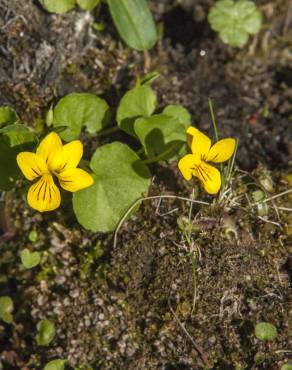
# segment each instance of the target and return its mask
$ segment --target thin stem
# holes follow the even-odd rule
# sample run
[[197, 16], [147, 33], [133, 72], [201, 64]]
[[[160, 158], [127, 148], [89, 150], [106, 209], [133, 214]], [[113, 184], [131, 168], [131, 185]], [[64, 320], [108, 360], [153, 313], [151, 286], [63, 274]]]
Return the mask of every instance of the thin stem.
[[144, 56], [144, 72], [146, 72], [150, 69], [151, 65], [151, 57], [149, 51], [146, 49], [143, 50]]
[[235, 149], [232, 157], [228, 162], [227, 172], [226, 177], [226, 187], [228, 187], [231, 180], [232, 175], [234, 170], [235, 160], [237, 152], [238, 146], [238, 140], [236, 140]]
[[254, 202], [256, 203], [250, 204], [253, 206], [258, 204], [259, 203], [265, 203], [272, 200], [282, 196], [288, 194], [292, 192], [292, 189], [289, 189], [281, 193], [275, 195], [271, 197], [265, 199], [259, 202]]
[[208, 367], [206, 368], [211, 368], [211, 365], [207, 356], [207, 355], [202, 349], [194, 340], [187, 330], [186, 329], [184, 325], [179, 319], [177, 315], [173, 309], [170, 303], [170, 299], [168, 299], [168, 304], [171, 311], [175, 319], [185, 334], [192, 343], [196, 351], [197, 351], [205, 365]]
[[197, 297], [197, 285], [196, 268], [196, 259], [195, 252], [192, 252], [191, 255], [192, 268], [193, 276], [193, 297], [191, 313], [192, 315], [195, 309]]
[[98, 133], [97, 137], [104, 136], [105, 136], [112, 133], [116, 132], [120, 130], [120, 127], [118, 126], [115, 126], [105, 129], [99, 133]]
[[216, 143], [219, 140], [218, 131], [217, 125], [214, 112], [213, 107], [213, 106], [211, 98], [208, 98], [208, 102], [211, 118], [213, 126]]
[[116, 229], [114, 234], [114, 238], [113, 247], [115, 248], [117, 244], [117, 241], [118, 233], [123, 224], [132, 211], [136, 208], [138, 204], [144, 201], [150, 200], [161, 199], [174, 199], [191, 202], [204, 205], [209, 205], [211, 204], [203, 201], [194, 200], [189, 198], [172, 195], [160, 195], [158, 196], [153, 196], [142, 198], [140, 198], [134, 202], [130, 208], [127, 211], [120, 221]]
[[165, 159], [166, 156], [170, 153], [177, 147], [177, 143], [176, 143], [172, 145], [162, 153], [152, 158], [142, 161], [142, 163], [146, 164], [150, 164], [155, 163], [161, 160]]

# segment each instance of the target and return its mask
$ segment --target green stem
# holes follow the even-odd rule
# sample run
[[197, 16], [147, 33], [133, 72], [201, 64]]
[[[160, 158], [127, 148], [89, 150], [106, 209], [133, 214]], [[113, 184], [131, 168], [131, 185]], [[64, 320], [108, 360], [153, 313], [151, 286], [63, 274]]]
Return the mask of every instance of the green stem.
[[144, 153], [144, 149], [142, 146], [140, 149], [136, 151], [136, 154], [139, 156]]
[[192, 307], [191, 314], [194, 312], [196, 304], [197, 296], [197, 285], [196, 268], [196, 261], [195, 252], [191, 252], [192, 269], [193, 277], [193, 296]]
[[116, 132], [120, 130], [120, 127], [118, 126], [115, 126], [105, 129], [99, 133], [98, 134], [97, 136], [99, 137], [101, 136], [105, 136], [112, 133]]
[[165, 159], [166, 156], [170, 153], [177, 147], [177, 143], [173, 145], [172, 145], [166, 150], [162, 153], [152, 158], [145, 160], [141, 162], [145, 164], [150, 164], [155, 163], [161, 160]]
[[211, 118], [213, 126], [216, 142], [219, 140], [217, 125], [214, 112], [213, 107], [212, 101], [209, 97], [208, 100], [208, 102]]

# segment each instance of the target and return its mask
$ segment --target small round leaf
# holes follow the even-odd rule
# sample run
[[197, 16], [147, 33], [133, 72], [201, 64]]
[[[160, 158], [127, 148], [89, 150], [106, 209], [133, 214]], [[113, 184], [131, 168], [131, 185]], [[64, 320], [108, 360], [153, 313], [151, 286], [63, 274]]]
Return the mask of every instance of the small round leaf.
[[269, 323], [263, 322], [258, 324], [257, 324], [255, 328], [255, 335], [259, 340], [266, 341], [270, 341], [274, 340], [277, 336], [277, 330], [275, 326]]
[[45, 346], [49, 345], [54, 338], [55, 334], [55, 328], [54, 323], [48, 320], [42, 320], [38, 322], [37, 327], [38, 332], [36, 336], [36, 340], [37, 344], [41, 346]]
[[48, 12], [60, 14], [65, 13], [74, 8], [75, 4], [76, 4], [76, 0], [40, 0], [40, 2], [42, 5]]
[[58, 359], [57, 360], [53, 360], [46, 364], [44, 368], [44, 370], [64, 370], [64, 365], [65, 367], [66, 360], [62, 360]]
[[219, 0], [211, 8], [208, 16], [208, 20], [213, 30], [220, 33], [219, 35], [223, 42], [235, 47], [242, 47], [247, 43], [249, 34], [256, 34], [260, 30], [262, 23], [262, 13], [257, 8], [253, 1], [247, 0], [241, 0], [237, 1], [231, 0]]
[[0, 128], [5, 126], [13, 124], [19, 121], [19, 118], [16, 112], [11, 108], [7, 106], [3, 106], [5, 107], [0, 107]]
[[156, 96], [151, 87], [147, 85], [142, 86], [137, 86], [127, 92], [122, 98], [119, 105], [117, 112], [117, 120], [118, 124], [124, 131], [133, 136], [135, 136], [134, 127], [134, 123], [137, 118], [144, 117], [150, 117], [156, 108], [157, 100]]
[[53, 120], [53, 124], [55, 127], [62, 126], [68, 126], [64, 131], [60, 132], [60, 136], [66, 141], [71, 141], [79, 138], [83, 126], [85, 126], [88, 132], [92, 134], [98, 132], [106, 126], [109, 116], [109, 107], [105, 100], [98, 97], [92, 94], [86, 93], [73, 93], [64, 97], [59, 101], [54, 110]]
[[100, 2], [100, 0], [77, 0], [77, 4], [84, 10], [90, 11], [96, 7]]
[[182, 106], [178, 105], [169, 105], [165, 107], [162, 113], [169, 116], [177, 119], [180, 123], [184, 125], [186, 129], [191, 125], [191, 116], [188, 110]]
[[292, 370], [292, 363], [290, 364], [286, 363], [288, 364], [284, 364], [281, 368], [281, 370]]
[[14, 307], [12, 299], [8, 296], [4, 296], [0, 297], [0, 319], [4, 321], [4, 322], [8, 324], [12, 323], [13, 319], [12, 312]]

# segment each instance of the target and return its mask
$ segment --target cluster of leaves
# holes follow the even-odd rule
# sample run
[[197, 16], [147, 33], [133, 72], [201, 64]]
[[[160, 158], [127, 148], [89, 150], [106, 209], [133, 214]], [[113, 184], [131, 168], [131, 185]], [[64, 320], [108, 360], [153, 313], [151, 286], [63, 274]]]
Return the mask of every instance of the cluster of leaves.
[[257, 8], [254, 2], [250, 0], [240, 0], [236, 1], [232, 0], [218, 0], [211, 9], [208, 16], [208, 20], [213, 30], [219, 33], [219, 36], [222, 40], [225, 43], [235, 47], [243, 47], [247, 42], [250, 34], [255, 34], [259, 32], [262, 24], [262, 13]]
[[[110, 12], [116, 27], [121, 37], [128, 46], [134, 49], [138, 50], [151, 49], [157, 40], [157, 32], [153, 18], [148, 6], [146, 0], [107, 0]], [[61, 14], [70, 11], [77, 5], [83, 9], [89, 11], [96, 7], [100, 2], [100, 0], [39, 0], [43, 7], [49, 12]]]
[[[169, 105], [160, 113], [155, 112], [157, 107], [157, 97], [146, 78], [122, 97], [116, 113], [116, 121], [119, 128], [135, 139], [140, 149], [136, 152], [126, 144], [119, 142], [114, 142], [98, 147], [92, 156], [89, 165], [93, 173], [94, 183], [91, 187], [73, 194], [73, 208], [79, 222], [85, 228], [94, 231], [106, 232], [114, 230], [121, 218], [133, 203], [147, 193], [150, 185], [151, 175], [148, 164], [162, 160], [171, 161], [186, 152], [186, 129], [191, 123], [191, 118], [189, 113], [184, 107]], [[49, 112], [47, 122], [52, 125], [54, 130], [58, 131], [63, 140], [68, 142], [79, 138], [82, 130], [92, 137], [102, 130], [112, 121], [110, 108], [105, 100], [92, 94], [84, 93], [72, 93], [62, 98]], [[23, 123], [19, 123], [19, 119], [13, 111], [9, 109], [10, 115], [17, 118], [18, 122], [4, 127], [3, 135], [5, 140], [8, 134], [8, 147], [17, 143], [17, 150], [11, 154], [11, 160], [7, 161], [7, 155], [1, 170], [0, 190], [8, 190], [13, 184], [9, 179], [12, 167], [16, 170], [13, 179], [18, 178], [19, 174], [15, 159], [17, 153], [36, 141], [35, 137]], [[32, 268], [40, 262], [40, 256], [38, 252], [32, 253], [26, 249], [21, 252], [21, 259], [25, 268]], [[7, 178], [7, 182], [3, 183], [3, 178]], [[2, 151], [4, 145], [0, 145]]]

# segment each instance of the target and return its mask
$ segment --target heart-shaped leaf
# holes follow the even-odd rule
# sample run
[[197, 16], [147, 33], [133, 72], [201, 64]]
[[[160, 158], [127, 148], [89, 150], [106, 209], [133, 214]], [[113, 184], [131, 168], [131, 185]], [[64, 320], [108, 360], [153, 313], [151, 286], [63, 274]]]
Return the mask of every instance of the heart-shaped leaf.
[[11, 108], [7, 106], [3, 106], [5, 107], [0, 107], [0, 128], [5, 126], [13, 124], [19, 121], [19, 118], [16, 112]]
[[42, 346], [46, 346], [51, 343], [51, 342], [54, 338], [55, 334], [55, 328], [54, 323], [49, 320], [47, 320], [46, 319], [38, 322], [37, 327], [38, 332], [36, 336], [36, 341], [38, 345]]
[[14, 307], [12, 299], [8, 296], [3, 296], [1, 297], [0, 298], [0, 319], [1, 319], [8, 324], [12, 323], [13, 319], [12, 312]]
[[75, 4], [76, 4], [76, 0], [40, 0], [40, 2], [42, 5], [48, 12], [60, 14], [64, 13], [74, 8]]
[[24, 124], [20, 124], [16, 123], [4, 127], [0, 130], [0, 134], [1, 134], [9, 138], [10, 146], [10, 147], [14, 147], [19, 145], [31, 143], [33, 144], [35, 141], [35, 136]]
[[32, 268], [36, 266], [40, 263], [41, 255], [39, 252], [31, 252], [26, 248], [21, 251], [21, 255], [20, 255], [23, 266], [28, 269]]
[[169, 105], [165, 107], [162, 113], [166, 115], [170, 116], [177, 119], [180, 123], [184, 125], [186, 129], [191, 125], [191, 116], [188, 110], [182, 106], [178, 105]]
[[108, 121], [110, 112], [109, 107], [105, 100], [98, 97], [92, 94], [84, 93], [73, 93], [66, 96], [59, 101], [54, 110], [53, 119], [53, 124], [55, 127], [60, 126], [67, 126], [67, 129], [61, 132], [60, 135], [65, 141], [71, 141], [79, 138], [83, 126], [85, 126], [89, 133], [96, 133], [105, 127]]
[[117, 112], [117, 120], [118, 124], [124, 131], [133, 136], [135, 136], [134, 123], [137, 118], [144, 117], [150, 117], [156, 108], [157, 100], [156, 96], [151, 87], [147, 85], [142, 86], [137, 86], [127, 92], [122, 98], [119, 105]]
[[73, 198], [74, 211], [80, 224], [86, 228], [93, 231], [106, 232], [114, 230], [120, 220], [132, 204], [146, 193], [150, 184], [150, 173], [147, 166], [142, 163], [136, 153], [126, 145], [118, 142], [115, 142], [98, 148], [91, 159], [90, 166], [93, 171], [94, 183], [91, 187], [78, 192], [74, 193]]
[[62, 360], [58, 359], [57, 360], [53, 360], [46, 364], [44, 368], [44, 370], [64, 370], [64, 365], [65, 367], [66, 360]]
[[145, 150], [146, 155], [150, 159], [161, 156], [161, 159], [174, 159], [186, 141], [186, 134], [185, 125], [180, 123], [180, 121], [176, 118], [171, 117], [164, 114], [160, 114], [145, 118], [141, 118], [135, 121], [135, 125], [134, 126], [136, 134], [140, 140]]
[[77, 0], [77, 4], [84, 10], [90, 11], [100, 3], [100, 0]]

